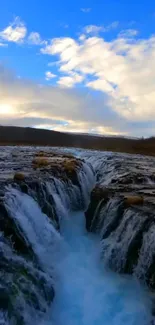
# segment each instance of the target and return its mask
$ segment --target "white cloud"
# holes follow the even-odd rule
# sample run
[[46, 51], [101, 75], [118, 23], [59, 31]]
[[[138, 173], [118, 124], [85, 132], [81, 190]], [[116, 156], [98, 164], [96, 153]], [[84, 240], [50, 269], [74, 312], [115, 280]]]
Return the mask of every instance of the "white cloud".
[[[108, 41], [103, 37], [96, 36], [92, 37], [92, 33], [100, 31], [105, 32], [118, 27], [118, 22], [114, 22], [106, 26], [89, 25], [85, 27], [85, 34], [80, 35], [79, 40], [69, 37], [54, 38], [48, 42], [42, 41], [38, 32], [31, 32], [27, 39], [31, 44], [42, 45], [41, 53], [53, 56], [58, 55], [58, 61], [49, 63], [49, 66], [57, 65], [61, 73], [54, 90], [53, 88], [29, 84], [20, 79], [13, 77], [12, 81], [9, 85], [5, 85], [5, 75], [0, 70], [2, 81], [0, 79], [0, 114], [8, 120], [8, 116], [12, 116], [13, 120], [25, 114], [31, 119], [37, 118], [40, 114], [40, 119], [60, 119], [69, 123], [69, 126], [65, 125], [60, 126], [56, 124], [55, 128], [62, 128], [71, 130], [76, 129], [76, 125], [79, 130], [93, 130], [93, 132], [106, 132], [106, 128], [111, 132], [117, 133], [118, 129], [123, 133], [130, 132], [129, 129], [134, 129], [123, 126], [130, 123], [142, 123], [144, 128], [135, 130], [136, 134], [144, 129], [146, 130], [145, 122], [155, 121], [155, 88], [154, 84], [155, 76], [155, 36], [151, 36], [146, 39], [138, 38], [138, 32], [134, 29], [129, 29], [121, 31], [114, 39]], [[0, 33], [0, 46], [7, 46], [6, 41], [20, 43], [24, 41], [26, 36], [27, 29], [17, 16], [14, 22]], [[88, 93], [84, 96], [75, 94], [72, 88], [81, 83], [86, 87], [82, 89]], [[101, 91], [102, 99], [99, 103], [93, 100], [91, 95], [92, 90], [96, 90]], [[46, 71], [45, 75], [46, 81], [56, 77], [51, 71]], [[105, 114], [113, 114], [107, 123]], [[5, 117], [5, 108], [7, 108], [8, 112]], [[49, 125], [48, 120], [45, 125]], [[150, 130], [155, 130], [153, 126]], [[41, 120], [38, 125], [42, 124]], [[91, 97], [91, 101], [87, 100]], [[43, 106], [45, 109], [43, 113]], [[73, 125], [75, 122], [75, 129]]]
[[83, 28], [83, 32], [87, 34], [96, 34], [100, 32], [108, 32], [113, 29], [116, 29], [118, 27], [119, 23], [118, 21], [115, 21], [110, 24], [106, 26], [102, 25], [98, 26], [100, 25], [88, 25]]
[[138, 35], [138, 31], [134, 29], [126, 29], [128, 30], [123, 30], [119, 33], [119, 37], [127, 38], [131, 38], [137, 35]]
[[81, 75], [77, 73], [71, 73], [70, 76], [65, 76], [61, 77], [57, 83], [61, 86], [64, 87], [70, 87], [70, 88], [74, 86], [76, 85], [74, 84], [81, 83], [84, 79], [85, 78]]
[[98, 33], [98, 32], [103, 30], [103, 27], [102, 26], [92, 25], [88, 25], [84, 27], [83, 31], [88, 34], [93, 33]]
[[81, 8], [81, 11], [85, 13], [89, 13], [92, 9], [93, 8]]
[[[72, 38], [58, 38], [54, 39], [46, 47], [42, 49], [42, 53], [53, 55], [57, 54], [59, 56], [60, 66], [60, 71], [66, 73], [76, 73], [84, 78], [85, 85], [91, 89], [99, 90], [108, 95], [109, 103], [114, 110], [122, 116], [131, 121], [139, 120], [143, 121], [153, 119], [155, 119], [155, 86], [154, 82], [155, 78], [155, 35], [147, 39], [133, 39], [128, 36], [123, 36], [119, 36], [111, 41], [105, 41], [105, 39], [100, 37], [92, 37], [80, 39], [80, 41], [75, 40]], [[60, 83], [62, 82], [73, 86], [71, 76], [66, 76], [64, 80], [60, 78]], [[134, 35], [137, 33], [133, 31], [127, 34]]]
[[45, 76], [45, 78], [47, 81], [56, 77], [57, 76], [49, 71], [46, 71]]
[[[149, 121], [145, 112], [145, 119], [142, 121], [135, 122], [133, 114], [131, 122], [117, 114], [114, 110], [116, 104], [116, 100], [113, 102], [114, 98], [102, 92], [97, 96], [93, 96], [93, 92], [89, 91], [89, 88], [82, 89], [65, 88], [40, 85], [18, 78], [11, 72], [1, 65], [0, 66], [0, 117], [1, 125], [13, 125], [24, 126], [45, 127], [57, 130], [76, 132], [85, 132], [108, 134], [112, 134], [133, 135], [137, 136], [153, 134], [155, 127], [155, 118], [153, 112]], [[126, 99], [124, 96], [124, 104], [122, 100], [122, 111], [127, 109]], [[149, 96], [148, 104], [151, 99]], [[149, 111], [149, 104], [147, 107]]]
[[106, 26], [105, 25], [105, 30], [108, 31], [113, 30], [111, 29], [116, 29], [119, 25], [119, 21], [115, 21], [110, 24]]
[[111, 95], [114, 91], [114, 90], [112, 86], [109, 82], [104, 79], [100, 80], [101, 79], [96, 79], [96, 80], [88, 82], [87, 84], [86, 82], [86, 86], [92, 88], [96, 90], [100, 90], [105, 92], [107, 93], [111, 93]]
[[[35, 126], [47, 126], [59, 130], [89, 132], [97, 130], [98, 127], [105, 127], [106, 133], [109, 128], [109, 132], [120, 132], [117, 130], [113, 130], [112, 121], [112, 117], [108, 118], [108, 108], [106, 105], [106, 100], [103, 95], [101, 102], [91, 96], [88, 91], [84, 92], [76, 91], [69, 88], [65, 88], [40, 85], [26, 81], [22, 79], [18, 79], [14, 74], [2, 66], [0, 64], [0, 116], [1, 124], [8, 125]], [[78, 75], [73, 74], [71, 78], [78, 80]], [[116, 123], [116, 116], [113, 122]]]
[[58, 66], [59, 66], [60, 62], [58, 61], [52, 61], [54, 62], [50, 62], [47, 64], [49, 67]]
[[58, 51], [62, 52], [68, 48], [68, 49], [73, 51], [74, 49], [73, 50], [74, 44], [76, 47], [76, 41], [75, 43], [74, 39], [68, 37], [66, 38], [56, 38], [54, 39], [48, 44], [43, 48], [41, 49], [41, 53], [45, 54], [54, 55], [52, 54], [57, 54], [57, 50]]
[[84, 41], [86, 39], [86, 35], [82, 34], [79, 36], [79, 40]]
[[1, 43], [0, 41], [0, 47], [6, 47], [8, 45], [5, 43]]
[[[120, 135], [120, 134], [124, 135], [126, 134], [125, 132], [121, 133], [121, 131], [114, 131], [112, 128], [108, 127], [98, 126], [100, 127], [89, 128], [89, 124], [84, 123], [86, 122], [80, 122], [70, 121], [67, 123], [57, 124], [57, 123], [50, 125], [46, 125], [47, 130], [48, 129], [52, 129], [56, 131], [66, 132], [77, 133], [83, 133], [98, 134], [103, 135], [101, 134], [108, 135]], [[45, 128], [45, 124], [37, 126], [40, 128]]]
[[14, 21], [8, 26], [4, 29], [5, 30], [0, 31], [0, 39], [6, 41], [10, 42], [21, 43], [24, 39], [27, 33], [27, 29], [25, 25], [20, 19], [19, 17], [16, 17]]
[[37, 45], [42, 45], [46, 43], [46, 42], [42, 40], [40, 34], [37, 32], [31, 32], [28, 37], [28, 41], [30, 44]]

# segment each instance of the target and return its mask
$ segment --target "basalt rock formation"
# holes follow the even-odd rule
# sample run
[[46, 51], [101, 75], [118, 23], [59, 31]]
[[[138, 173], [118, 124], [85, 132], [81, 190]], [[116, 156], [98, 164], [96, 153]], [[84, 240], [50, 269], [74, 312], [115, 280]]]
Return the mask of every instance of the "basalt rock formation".
[[[101, 241], [101, 259], [105, 265], [117, 272], [122, 273], [132, 274], [148, 286], [151, 290], [155, 290], [155, 164], [154, 158], [139, 156], [124, 155], [112, 153], [85, 151], [78, 150], [79, 159], [64, 150], [47, 148], [19, 147], [1, 147], [0, 158], [0, 290], [0, 320], [1, 324], [22, 325], [38, 324], [44, 317], [55, 295], [54, 278], [54, 267], [55, 243], [59, 243], [62, 239], [61, 234], [61, 226], [66, 215], [66, 211], [86, 210], [85, 214], [87, 231], [99, 234]], [[96, 184], [93, 189], [96, 178]]]
[[154, 180], [155, 170], [155, 162], [153, 158], [140, 157], [124, 155], [110, 154], [112, 155], [103, 155], [98, 161], [98, 165], [96, 165], [97, 183], [91, 194], [90, 204], [85, 214], [86, 218], [86, 226], [88, 231], [94, 232], [99, 234], [101, 239], [101, 247], [103, 262], [115, 272], [133, 274], [150, 288], [155, 290], [155, 224], [155, 184]]
[[76, 159], [71, 155], [63, 153], [57, 153], [48, 148], [41, 152], [39, 149], [29, 148], [11, 147], [9, 148], [1, 148], [0, 159], [0, 269], [0, 322], [6, 325], [8, 320], [10, 324], [21, 325], [36, 324], [40, 321], [47, 311], [55, 295], [53, 276], [53, 271], [54, 265], [52, 255], [52, 251], [54, 254], [54, 242], [61, 239], [60, 219], [65, 209], [84, 209], [94, 177], [93, 171], [91, 165], [86, 163], [81, 159]]

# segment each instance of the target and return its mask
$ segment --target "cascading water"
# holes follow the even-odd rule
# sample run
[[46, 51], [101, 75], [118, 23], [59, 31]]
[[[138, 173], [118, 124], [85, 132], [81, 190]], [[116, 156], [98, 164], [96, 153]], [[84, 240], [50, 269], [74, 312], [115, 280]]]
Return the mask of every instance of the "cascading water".
[[58, 325], [110, 325], [135, 325], [139, 324], [144, 325], [148, 325], [151, 318], [151, 304], [146, 292], [137, 282], [129, 277], [122, 277], [109, 271], [104, 268], [100, 261], [100, 244], [99, 237], [95, 235], [88, 235], [85, 229], [84, 215], [83, 212], [79, 212], [70, 214], [67, 219], [63, 220], [61, 226], [61, 233], [64, 238], [54, 261], [55, 265], [55, 289], [56, 295], [51, 307], [51, 310], [46, 321], [42, 324], [51, 325], [49, 324]]
[[[105, 256], [105, 264], [101, 257], [101, 248], [107, 244], [100, 241], [104, 236], [104, 232], [108, 230], [115, 221], [115, 206], [120, 203], [116, 200], [109, 203], [109, 207], [104, 210], [105, 216], [105, 220], [99, 220], [101, 230], [100, 234], [88, 234], [86, 230], [84, 211], [77, 211], [78, 207], [83, 210], [87, 207], [91, 189], [94, 185], [95, 179], [94, 174], [90, 166], [84, 163], [78, 174], [78, 180], [80, 187], [70, 181], [66, 182], [55, 177], [49, 181], [45, 181], [43, 185], [44, 196], [48, 197], [52, 196], [58, 216], [60, 231], [56, 230], [55, 222], [43, 213], [39, 203], [33, 192], [31, 196], [21, 192], [19, 188], [8, 187], [5, 196], [5, 205], [10, 216], [13, 220], [24, 238], [27, 245], [32, 247], [33, 252], [37, 259], [31, 262], [17, 255], [12, 248], [7, 248], [7, 243], [0, 245], [0, 252], [2, 257], [5, 252], [6, 266], [8, 261], [12, 263], [12, 267], [20, 268], [20, 278], [12, 279], [8, 270], [8, 277], [11, 288], [11, 281], [14, 281], [16, 285], [15, 291], [11, 292], [13, 299], [17, 299], [16, 303], [17, 309], [24, 309], [25, 319], [22, 324], [20, 316], [17, 322], [13, 319], [11, 325], [31, 324], [50, 325], [134, 325], [140, 324], [143, 325], [149, 325], [152, 319], [151, 313], [152, 305], [148, 292], [134, 279], [129, 276], [120, 276], [108, 270]], [[34, 285], [31, 293], [36, 309], [32, 311], [30, 307], [25, 302], [25, 288], [31, 285], [31, 280], [34, 276]], [[113, 236], [109, 240], [108, 245], [110, 251], [114, 249], [114, 242], [113, 237], [122, 236], [122, 225], [117, 233], [113, 232]], [[136, 221], [137, 216], [133, 216], [133, 236], [134, 234], [134, 229], [140, 227], [146, 219]], [[0, 315], [0, 324], [10, 324], [4, 311]], [[124, 237], [124, 254], [121, 260], [125, 260], [127, 244], [129, 237]], [[37, 287], [38, 285], [36, 278], [44, 285], [44, 290], [41, 289], [42, 297]], [[130, 216], [127, 213], [124, 217], [124, 227], [128, 229], [128, 220]], [[102, 156], [96, 164], [98, 170], [103, 165]], [[108, 170], [109, 174], [106, 181], [108, 183], [112, 173], [113, 167]], [[48, 307], [51, 301], [51, 307], [46, 309], [46, 300], [48, 300]], [[87, 160], [95, 163], [95, 159], [91, 158]], [[21, 290], [22, 294], [17, 294], [17, 288]], [[50, 290], [50, 288], [54, 288], [55, 296]], [[26, 291], [27, 303], [30, 298]], [[24, 282], [25, 272], [27, 277], [27, 282]], [[38, 316], [34, 315], [37, 309]], [[46, 317], [42, 314], [46, 312]]]
[[[127, 260], [127, 253], [129, 256], [130, 246], [132, 247], [132, 243], [141, 230], [143, 226], [147, 219], [147, 218], [143, 217], [142, 219], [138, 212], [137, 214], [132, 211], [128, 210], [124, 215], [121, 221], [121, 222], [116, 229], [117, 230], [112, 231], [109, 236], [105, 239], [102, 240], [102, 253], [104, 257], [104, 262], [108, 264], [114, 271], [121, 272], [125, 271], [125, 268]], [[104, 227], [102, 233], [106, 234], [106, 227], [104, 230]]]
[[51, 260], [51, 254], [54, 250], [55, 243], [60, 241], [61, 237], [52, 224], [49, 219], [46, 215], [42, 213], [36, 201], [32, 198], [26, 194], [24, 194], [15, 189], [11, 188], [7, 193], [6, 198], [6, 206], [10, 214], [19, 225], [23, 232], [27, 242], [32, 245], [33, 250], [37, 257], [39, 259], [43, 269], [51, 273], [51, 269], [53, 268], [53, 264]]

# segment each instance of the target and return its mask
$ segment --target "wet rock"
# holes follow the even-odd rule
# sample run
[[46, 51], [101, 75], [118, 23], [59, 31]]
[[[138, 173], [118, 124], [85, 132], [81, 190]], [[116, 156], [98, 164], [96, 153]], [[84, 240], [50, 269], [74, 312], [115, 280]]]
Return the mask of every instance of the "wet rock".
[[29, 316], [33, 321], [33, 316], [37, 311], [39, 317], [43, 317], [47, 309], [54, 297], [54, 290], [52, 284], [52, 280], [44, 273], [36, 268], [34, 264], [26, 262], [24, 259], [16, 255], [10, 248], [7, 243], [1, 241], [0, 244], [0, 308], [8, 313], [11, 323], [14, 318], [15, 324], [20, 324], [27, 325], [26, 313], [29, 312]]
[[20, 172], [16, 173], [15, 173], [14, 177], [14, 181], [24, 181], [25, 180], [25, 176], [24, 173]]
[[20, 254], [27, 257], [28, 258], [35, 259], [35, 256], [32, 248], [30, 244], [26, 241], [23, 232], [22, 234], [22, 230], [18, 224], [16, 224], [15, 220], [10, 216], [4, 204], [4, 202], [5, 201], [1, 200], [0, 205], [0, 231], [2, 231], [6, 237], [7, 238], [8, 238], [11, 243], [16, 251]]
[[28, 194], [29, 190], [28, 185], [26, 183], [22, 183], [20, 186], [22, 192], [26, 194]]
[[101, 207], [107, 203], [109, 196], [109, 194], [108, 189], [97, 186], [96, 186], [91, 193], [90, 202], [90, 203], [86, 212], [85, 211], [86, 223], [86, 228], [89, 232], [93, 227], [92, 226], [92, 220], [94, 219], [94, 215], [96, 210], [98, 206], [99, 206], [98, 212], [97, 211], [96, 218], [98, 214], [99, 216], [99, 209], [101, 209]]
[[[14, 324], [25, 325], [30, 324], [29, 317], [32, 323], [39, 323], [50, 305], [54, 297], [53, 279], [52, 278], [54, 265], [52, 251], [49, 259], [50, 267], [48, 267], [48, 262], [44, 261], [44, 255], [48, 249], [48, 245], [53, 247], [55, 238], [59, 239], [59, 234], [58, 232], [60, 228], [59, 219], [60, 210], [67, 209], [83, 209], [85, 202], [84, 190], [85, 184], [82, 184], [82, 173], [85, 177], [87, 173], [84, 169], [85, 163], [82, 159], [78, 159], [69, 154], [53, 152], [49, 148], [39, 152], [34, 148], [7, 148], [0, 162], [0, 307], [9, 317], [10, 323]], [[87, 170], [93, 177], [92, 167], [88, 163]], [[42, 226], [41, 217], [48, 223]], [[87, 190], [89, 182], [91, 187], [91, 182], [88, 180], [86, 188]]]
[[133, 273], [135, 267], [138, 263], [140, 251], [143, 241], [143, 236], [148, 229], [154, 217], [152, 213], [148, 213], [147, 210], [143, 210], [143, 197], [136, 195], [131, 195], [114, 192], [109, 189], [96, 187], [91, 194], [90, 204], [86, 213], [86, 218], [87, 230], [99, 233], [102, 241], [102, 255], [104, 259], [104, 263], [106, 264], [114, 271], [122, 273]]
[[25, 193], [34, 198], [38, 203], [43, 213], [47, 214], [48, 217], [52, 220], [54, 224], [56, 229], [58, 229], [60, 228], [59, 221], [58, 217], [54, 200], [52, 196], [47, 190], [46, 184], [41, 182], [42, 181], [34, 180], [26, 180], [28, 181], [24, 184], [20, 185], [20, 189]]
[[9, 296], [7, 290], [8, 292], [7, 288], [1, 287], [0, 288], [0, 305], [1, 309], [6, 310], [7, 310], [9, 302]]
[[136, 195], [128, 196], [126, 195], [125, 197], [124, 195], [125, 207], [128, 207], [132, 205], [142, 205], [144, 202], [144, 198], [145, 197]]
[[38, 157], [40, 158], [34, 158], [32, 162], [33, 167], [34, 169], [41, 168], [48, 166], [49, 166], [50, 162], [48, 159], [41, 157], [42, 158]]
[[97, 171], [97, 184], [95, 188], [92, 192], [89, 207], [85, 214], [86, 220], [87, 230], [93, 232], [98, 232], [101, 238], [102, 256], [105, 264], [115, 272], [132, 274], [148, 286], [151, 290], [155, 290], [155, 240], [155, 186], [152, 175], [154, 175], [154, 160], [143, 158], [133, 157], [129, 158], [124, 156], [112, 154], [111, 158], [103, 156], [103, 163], [100, 162], [100, 167]]

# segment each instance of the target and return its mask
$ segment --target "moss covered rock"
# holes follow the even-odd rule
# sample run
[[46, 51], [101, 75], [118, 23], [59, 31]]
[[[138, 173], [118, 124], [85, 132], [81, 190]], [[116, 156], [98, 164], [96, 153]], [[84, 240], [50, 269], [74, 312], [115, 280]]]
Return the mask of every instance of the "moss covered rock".
[[20, 172], [16, 172], [18, 173], [15, 173], [14, 177], [14, 181], [24, 181], [25, 180], [25, 176], [24, 173]]

